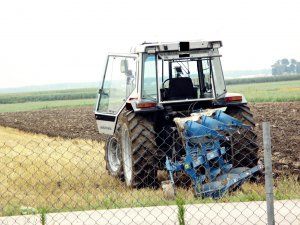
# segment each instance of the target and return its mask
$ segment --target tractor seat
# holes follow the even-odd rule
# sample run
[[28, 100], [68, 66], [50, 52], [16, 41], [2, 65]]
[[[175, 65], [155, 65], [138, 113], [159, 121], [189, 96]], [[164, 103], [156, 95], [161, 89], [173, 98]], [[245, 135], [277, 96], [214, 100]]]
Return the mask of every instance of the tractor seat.
[[165, 100], [171, 100], [188, 99], [192, 99], [197, 98], [197, 93], [194, 88], [191, 78], [187, 77], [178, 77], [180, 78], [176, 78], [170, 79], [169, 83], [169, 87], [167, 95]]

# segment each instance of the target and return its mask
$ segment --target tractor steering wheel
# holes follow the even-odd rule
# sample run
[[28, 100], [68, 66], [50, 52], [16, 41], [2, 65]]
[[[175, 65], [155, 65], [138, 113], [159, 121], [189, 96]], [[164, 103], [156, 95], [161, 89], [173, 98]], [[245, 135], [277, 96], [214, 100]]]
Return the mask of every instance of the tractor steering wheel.
[[166, 82], [170, 80], [171, 79], [167, 79], [162, 83], [162, 87], [164, 90], [165, 87], [164, 86]]

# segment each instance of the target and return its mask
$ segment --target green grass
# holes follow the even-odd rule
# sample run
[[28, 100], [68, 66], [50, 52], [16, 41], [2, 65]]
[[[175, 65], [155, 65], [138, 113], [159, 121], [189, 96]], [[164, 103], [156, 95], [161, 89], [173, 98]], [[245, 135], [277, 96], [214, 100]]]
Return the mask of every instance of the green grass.
[[245, 78], [228, 79], [226, 80], [225, 81], [227, 85], [236, 84], [241, 84], [266, 83], [283, 81], [300, 80], [300, 74], [296, 75], [283, 75], [277, 76], [263, 77]]
[[243, 94], [246, 98], [248, 102], [277, 102], [296, 101], [300, 101], [300, 80], [296, 80], [294, 81], [288, 81], [276, 82], [264, 83], [246, 84], [232, 85], [228, 85], [227, 88], [228, 92], [239, 93]]
[[95, 105], [96, 101], [94, 97], [93, 99], [85, 99], [67, 100], [47, 101], [28, 102], [22, 103], [4, 104], [0, 104], [0, 112], [12, 112], [27, 111], [38, 110], [54, 108], [63, 108], [74, 107], [87, 106], [91, 106]]

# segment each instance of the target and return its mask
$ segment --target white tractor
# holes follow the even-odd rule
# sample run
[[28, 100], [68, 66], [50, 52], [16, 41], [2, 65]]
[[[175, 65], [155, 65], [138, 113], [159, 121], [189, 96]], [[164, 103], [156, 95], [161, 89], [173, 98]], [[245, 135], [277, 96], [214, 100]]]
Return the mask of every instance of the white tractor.
[[211, 117], [216, 111], [220, 111], [236, 119], [246, 126], [251, 128], [246, 131], [240, 130], [231, 135], [231, 141], [222, 141], [222, 148], [226, 148], [225, 161], [232, 164], [234, 168], [238, 167], [251, 168], [256, 166], [258, 162], [258, 147], [254, 130], [255, 123], [244, 95], [227, 93], [220, 58], [219, 50], [222, 46], [222, 41], [183, 41], [168, 43], [145, 43], [133, 48], [130, 54], [108, 54], [103, 79], [99, 92], [95, 114], [99, 132], [109, 136], [106, 142], [105, 153], [106, 167], [110, 174], [123, 180], [127, 186], [136, 188], [153, 186], [157, 186], [157, 170], [166, 170], [166, 159], [171, 159], [178, 162], [187, 155], [187, 148], [174, 118], [189, 118], [196, 113], [201, 121], [202, 113], [210, 112]]

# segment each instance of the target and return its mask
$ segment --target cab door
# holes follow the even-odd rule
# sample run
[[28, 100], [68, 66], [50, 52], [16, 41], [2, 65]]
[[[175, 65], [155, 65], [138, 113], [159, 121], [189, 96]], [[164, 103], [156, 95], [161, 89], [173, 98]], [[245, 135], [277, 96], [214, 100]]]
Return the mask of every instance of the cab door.
[[118, 115], [122, 110], [126, 103], [126, 101], [129, 96], [135, 88], [136, 84], [136, 80], [137, 58], [135, 55], [116, 55], [108, 55], [105, 71], [102, 83], [98, 95], [98, 100], [96, 108], [95, 115], [99, 132], [103, 134], [113, 135], [114, 133]]

